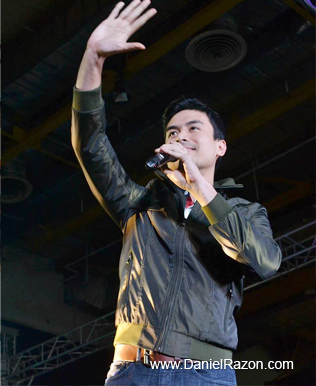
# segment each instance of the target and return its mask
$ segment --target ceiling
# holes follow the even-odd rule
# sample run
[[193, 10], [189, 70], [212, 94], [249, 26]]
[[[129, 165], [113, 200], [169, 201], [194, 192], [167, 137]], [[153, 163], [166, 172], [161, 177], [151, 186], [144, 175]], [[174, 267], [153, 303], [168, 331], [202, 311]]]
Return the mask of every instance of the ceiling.
[[[163, 141], [161, 116], [167, 104], [180, 95], [194, 96], [203, 100], [224, 116], [227, 127], [228, 151], [219, 169], [217, 179], [232, 177], [245, 187], [239, 195], [251, 201], [259, 201], [267, 207], [275, 236], [279, 236], [314, 220], [314, 211], [315, 65], [315, 19], [310, 9], [299, 0], [253, 0], [177, 1], [154, 0], [153, 5], [158, 11], [157, 15], [132, 38], [147, 45], [145, 51], [116, 56], [106, 60], [103, 76], [103, 93], [106, 103], [109, 137], [126, 171], [138, 182], [144, 184], [154, 176], [144, 168], [144, 162]], [[70, 120], [72, 91], [87, 39], [93, 30], [109, 13], [116, 2], [105, 0], [15, 0], [2, 0], [2, 49], [3, 53], [2, 118], [2, 245], [18, 244], [30, 252], [53, 259], [59, 272], [64, 272], [67, 265], [89, 254], [90, 272], [98, 277], [105, 276], [109, 280], [117, 271], [121, 234], [94, 199], [75, 158], [70, 142]], [[198, 34], [217, 29], [232, 30], [242, 36], [247, 46], [245, 57], [236, 65], [223, 71], [205, 72], [191, 66], [185, 58], [186, 47]], [[113, 103], [113, 92], [118, 78], [123, 77], [129, 102], [120, 104]], [[30, 194], [24, 201], [6, 204], [6, 198], [14, 197], [20, 188], [21, 179], [28, 181]], [[79, 262], [75, 269], [83, 269]], [[6, 179], [18, 176], [19, 180]]]

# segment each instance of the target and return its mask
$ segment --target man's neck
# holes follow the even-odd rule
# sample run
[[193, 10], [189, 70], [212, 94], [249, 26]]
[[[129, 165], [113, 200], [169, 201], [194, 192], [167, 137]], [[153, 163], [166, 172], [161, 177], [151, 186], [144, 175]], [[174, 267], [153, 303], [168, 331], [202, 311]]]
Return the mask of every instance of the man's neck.
[[215, 171], [213, 167], [212, 169], [203, 170], [205, 169], [200, 170], [201, 174], [205, 179], [208, 182], [212, 185], [214, 186], [214, 177]]

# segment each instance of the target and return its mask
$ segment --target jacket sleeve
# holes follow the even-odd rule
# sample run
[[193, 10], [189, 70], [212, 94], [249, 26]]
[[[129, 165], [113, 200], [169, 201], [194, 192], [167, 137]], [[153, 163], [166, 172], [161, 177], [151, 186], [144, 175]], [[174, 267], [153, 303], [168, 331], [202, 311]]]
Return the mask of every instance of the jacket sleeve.
[[247, 216], [244, 215], [245, 212], [239, 207], [233, 207], [218, 193], [215, 198], [207, 205], [202, 208], [211, 225], [209, 228], [213, 236], [221, 245], [224, 252], [230, 257], [242, 263], [249, 265], [258, 275], [264, 279], [272, 276], [278, 269], [281, 262], [281, 252], [279, 247], [273, 238], [272, 232], [268, 218], [266, 209], [258, 203], [248, 203]]
[[118, 225], [122, 229], [127, 218], [129, 210], [142, 195], [146, 191], [144, 187], [138, 185], [130, 179], [119, 162], [117, 157], [105, 133], [105, 110], [104, 103], [101, 96], [101, 88], [85, 92], [74, 89], [74, 94], [72, 114], [71, 137], [73, 147], [83, 172], [92, 192], [104, 209]]

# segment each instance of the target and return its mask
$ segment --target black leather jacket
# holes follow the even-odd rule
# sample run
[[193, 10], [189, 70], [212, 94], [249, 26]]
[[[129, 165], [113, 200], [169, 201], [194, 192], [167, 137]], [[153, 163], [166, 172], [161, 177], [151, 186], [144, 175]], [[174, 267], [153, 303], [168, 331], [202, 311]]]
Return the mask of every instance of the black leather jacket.
[[[184, 219], [185, 196], [181, 190], [172, 183], [161, 173], [144, 188], [130, 179], [121, 166], [104, 132], [105, 128], [104, 104], [96, 99], [96, 90], [90, 93], [75, 92], [72, 126], [72, 142], [76, 154], [92, 191], [102, 206], [123, 231], [123, 246], [119, 265], [120, 285], [116, 315], [117, 332], [114, 344], [123, 343], [136, 345], [178, 357], [206, 360], [211, 359], [207, 348], [212, 346], [234, 350], [237, 345], [237, 330], [234, 317], [242, 303], [243, 276], [247, 270], [253, 270], [263, 278], [272, 276], [280, 266], [281, 252], [273, 237], [265, 208], [258, 203], [252, 203], [240, 198], [225, 199], [219, 192], [212, 202], [203, 208], [196, 202], [187, 220]], [[223, 192], [228, 188], [239, 188], [231, 178], [214, 185], [217, 190]]]

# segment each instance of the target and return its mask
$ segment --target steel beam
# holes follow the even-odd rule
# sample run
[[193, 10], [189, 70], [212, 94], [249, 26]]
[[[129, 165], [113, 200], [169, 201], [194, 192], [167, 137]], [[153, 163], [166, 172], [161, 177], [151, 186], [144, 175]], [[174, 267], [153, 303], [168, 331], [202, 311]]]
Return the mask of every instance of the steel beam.
[[[115, 330], [114, 324], [108, 322], [108, 318], [114, 315], [114, 311], [106, 315], [88, 323], [62, 335], [51, 339], [17, 354], [8, 359], [8, 364], [9, 374], [2, 380], [11, 385], [20, 385], [28, 381], [29, 386], [35, 377], [56, 369], [74, 361], [108, 347], [112, 347], [112, 342]], [[315, 288], [315, 282], [314, 267], [303, 267], [300, 263], [304, 260], [298, 260], [294, 267], [280, 277], [276, 276], [272, 278], [269, 286], [263, 286], [253, 291], [253, 287], [246, 287], [246, 291], [243, 308], [237, 316], [241, 317], [247, 314], [255, 312], [274, 304], [284, 301], [305, 291]], [[294, 242], [295, 248], [299, 245], [301, 254], [306, 254], [307, 245], [304, 233], [315, 225], [315, 221], [293, 230], [279, 237], [276, 241], [286, 240], [291, 242], [296, 238]], [[292, 256], [288, 256], [282, 261], [289, 261], [287, 259]], [[267, 281], [262, 281], [258, 284], [263, 284]], [[315, 250], [315, 244], [313, 246]]]
[[310, 195], [313, 193], [313, 183], [305, 182], [301, 182], [289, 190], [285, 192], [280, 194], [272, 199], [264, 203], [264, 205], [267, 209], [269, 213], [275, 212], [279, 209]]
[[133, 76], [135, 72], [139, 72], [140, 71], [165, 55], [174, 48], [211, 23], [243, 1], [244, 0], [215, 0], [188, 20], [177, 27], [167, 34], [161, 39], [128, 61], [124, 72], [127, 79]]
[[[3, 84], [3, 88], [17, 79], [35, 66], [53, 50], [57, 50], [68, 39], [74, 35], [79, 28], [83, 28], [86, 21], [94, 15], [102, 11], [101, 7], [110, 7], [108, 0], [98, 0], [98, 2], [89, 0], [70, 0], [66, 1], [50, 1], [40, 2], [30, 1], [29, 8], [35, 7], [42, 3], [47, 3], [49, 11], [41, 14], [41, 20], [32, 18], [26, 17], [27, 24], [31, 27], [31, 30], [27, 31], [18, 27], [16, 31], [19, 34], [13, 34], [13, 39], [3, 41], [4, 60], [5, 64], [2, 71]], [[5, 7], [3, 4], [3, 13], [5, 14]], [[23, 10], [27, 9], [25, 4]], [[80, 46], [77, 50], [81, 50]]]
[[115, 331], [114, 323], [108, 319], [113, 317], [116, 312], [113, 311], [97, 319], [76, 328], [59, 336], [55, 337], [12, 356], [8, 360], [8, 368], [9, 372], [2, 380], [8, 385], [21, 385], [28, 381], [28, 386], [38, 376], [61, 367], [67, 364], [106, 348], [113, 347], [113, 338]]
[[[251, 132], [282, 114], [288, 111], [307, 100], [315, 97], [315, 79], [311, 79], [302, 86], [291, 92], [291, 94], [261, 109], [242, 120], [232, 125], [232, 129], [227, 131], [230, 133], [227, 141], [232, 142], [246, 134]], [[2, 164], [4, 164], [24, 151], [33, 147], [43, 138], [60, 126], [70, 118], [71, 104], [69, 104], [51, 116], [52, 117], [45, 121], [29, 132], [27, 136], [23, 134], [23, 140], [13, 147], [4, 152], [2, 159]], [[116, 74], [112, 71], [106, 71], [106, 80], [103, 84], [103, 91], [105, 94], [114, 88]], [[17, 138], [22, 139], [21, 134], [15, 135], [13, 139]], [[21, 131], [18, 127], [15, 132]]]
[[[77, 231], [90, 222], [106, 214], [100, 205], [95, 205], [90, 209], [55, 229], [52, 228], [43, 235], [35, 239], [33, 243], [36, 250], [40, 250], [44, 246], [53, 241], [59, 240], [68, 234]], [[313, 190], [313, 185], [310, 183], [300, 183], [299, 185], [277, 196], [273, 199], [263, 204], [270, 213], [275, 211], [287, 205], [311, 194]]]
[[232, 124], [230, 130], [228, 130], [228, 141], [232, 142], [241, 137], [253, 131], [259, 127], [262, 126], [270, 121], [308, 100], [315, 97], [315, 79], [311, 79], [300, 87], [290, 92], [290, 94], [268, 105], [248, 116], [244, 119], [238, 122]]
[[245, 290], [249, 290], [261, 284], [277, 278], [278, 277], [284, 276], [297, 269], [311, 264], [316, 262], [315, 250], [316, 248], [316, 241], [314, 229], [315, 227], [316, 221], [313, 221], [282, 235], [276, 238], [275, 240], [279, 245], [282, 252], [282, 258], [281, 265], [277, 273], [272, 278], [265, 280], [259, 280], [259, 278], [251, 280], [248, 278], [245, 284]]
[[254, 290], [245, 291], [243, 306], [238, 314], [238, 318], [242, 317], [247, 314], [253, 313], [277, 303], [288, 300], [292, 297], [302, 293], [315, 287], [315, 265], [311, 266], [308, 266], [304, 268], [298, 269], [281, 277], [272, 279], [268, 286], [263, 286]]
[[304, 18], [311, 24], [315, 26], [315, 19], [312, 14], [307, 11], [308, 10], [299, 5], [296, 1], [292, 0], [282, 0], [283, 2], [284, 3], [291, 8], [296, 12], [302, 16]]
[[[150, 47], [131, 58], [127, 59], [125, 71], [125, 76], [129, 78], [136, 74], [167, 53], [183, 41], [194, 34], [243, 1], [244, 0], [216, 0], [195, 15], [187, 21], [159, 40]], [[2, 159], [2, 163], [4, 164], [28, 149], [33, 147], [40, 140], [71, 118], [71, 102], [58, 111], [39, 125], [30, 131], [24, 141], [11, 148], [4, 152]], [[102, 91], [104, 95], [114, 88], [117, 74], [113, 71], [105, 71], [103, 75], [104, 81]]]
[[62, 225], [57, 228], [53, 228], [48, 226], [49, 231], [46, 231], [44, 235], [35, 239], [32, 244], [33, 244], [36, 250], [40, 249], [48, 243], [61, 239], [67, 235], [76, 231], [80, 229], [89, 223], [95, 220], [101, 216], [105, 215], [104, 211], [100, 205], [95, 205], [83, 213]]
[[[67, 159], [56, 154], [43, 148], [42, 148], [41, 144], [37, 144], [32, 147], [32, 149], [33, 149], [44, 154], [61, 162], [68, 165], [78, 169], [80, 168], [79, 164], [68, 160]], [[13, 134], [10, 134], [4, 131], [2, 131], [2, 135], [5, 137], [9, 138], [19, 143], [23, 142], [23, 140], [26, 134], [25, 131], [15, 126], [13, 129]]]

